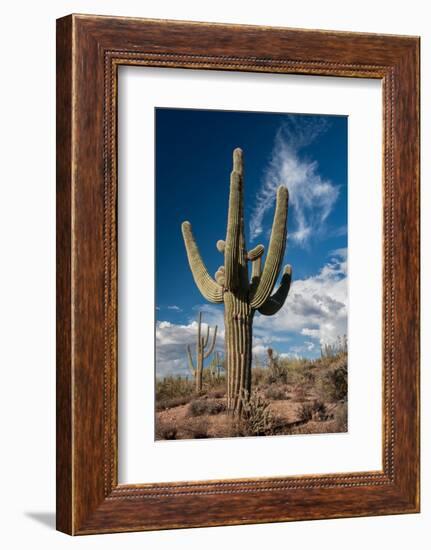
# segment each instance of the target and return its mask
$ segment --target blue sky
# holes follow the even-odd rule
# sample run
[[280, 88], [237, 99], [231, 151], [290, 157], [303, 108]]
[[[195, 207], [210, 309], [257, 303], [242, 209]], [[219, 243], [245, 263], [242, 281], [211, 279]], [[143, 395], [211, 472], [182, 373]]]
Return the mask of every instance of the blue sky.
[[284, 308], [274, 317], [266, 318], [256, 313], [254, 350], [257, 356], [264, 353], [268, 346], [274, 347], [279, 353], [315, 357], [320, 353], [320, 342], [329, 342], [347, 331], [347, 116], [333, 116], [162, 108], [156, 110], [156, 355], [158, 375], [187, 372], [184, 344], [195, 342], [197, 311], [204, 311], [204, 321], [219, 325], [218, 349], [223, 350], [223, 307], [206, 303], [194, 283], [188, 264], [181, 232], [181, 223], [186, 220], [191, 222], [196, 240], [209, 272], [213, 275], [222, 262], [222, 256], [216, 249], [217, 240], [225, 238], [230, 172], [232, 168], [232, 151], [236, 146], [244, 150], [246, 239], [250, 248], [261, 242], [267, 248], [273, 213], [276, 187], [283, 182], [289, 189], [288, 241], [284, 262], [293, 266], [293, 284]]

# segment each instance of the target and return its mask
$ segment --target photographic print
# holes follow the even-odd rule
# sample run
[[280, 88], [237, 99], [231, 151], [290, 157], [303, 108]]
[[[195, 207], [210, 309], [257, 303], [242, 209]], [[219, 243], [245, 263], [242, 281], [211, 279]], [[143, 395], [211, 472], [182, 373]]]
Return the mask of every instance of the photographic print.
[[405, 36], [71, 14], [57, 20], [57, 319], [57, 530], [74, 535], [414, 513], [420, 512], [420, 368], [420, 241], [419, 144], [420, 38]]
[[347, 192], [347, 116], [164, 108], [155, 108], [156, 150], [156, 213], [155, 440], [167, 440], [265, 436], [347, 432], [348, 359]]

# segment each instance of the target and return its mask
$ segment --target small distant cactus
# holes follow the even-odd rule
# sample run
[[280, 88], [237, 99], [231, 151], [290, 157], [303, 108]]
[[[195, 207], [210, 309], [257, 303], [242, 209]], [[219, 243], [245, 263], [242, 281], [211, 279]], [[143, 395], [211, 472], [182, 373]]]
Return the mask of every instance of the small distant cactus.
[[[277, 291], [271, 294], [279, 274], [285, 250], [287, 231], [288, 191], [283, 185], [278, 188], [275, 213], [270, 241], [265, 264], [262, 270], [262, 258], [265, 248], [260, 244], [251, 250], [246, 250], [244, 227], [243, 196], [243, 151], [238, 147], [233, 153], [233, 170], [231, 175], [226, 239], [217, 241], [217, 248], [224, 256], [224, 264], [218, 268], [214, 278], [210, 276], [201, 256], [195, 240], [190, 222], [186, 221], [182, 223], [182, 231], [190, 267], [195, 283], [204, 297], [212, 303], [224, 303], [225, 341], [225, 360], [227, 375], [227, 408], [231, 413], [240, 414], [243, 407], [244, 395], [251, 396], [252, 325], [255, 310], [264, 315], [273, 315], [278, 312], [285, 302], [290, 287], [292, 272], [290, 265], [285, 267], [280, 285]], [[248, 270], [249, 261], [252, 267], [250, 280]]]
[[209, 344], [210, 336], [210, 326], [207, 325], [206, 335], [202, 337], [202, 313], [199, 311], [198, 319], [198, 323], [196, 347], [196, 367], [194, 364], [191, 349], [189, 345], [187, 347], [187, 351], [188, 365], [191, 372], [194, 377], [196, 386], [196, 393], [202, 393], [202, 384], [204, 363], [204, 359], [208, 358], [214, 350], [217, 334], [217, 325], [215, 325], [212, 338], [211, 344]]
[[279, 359], [277, 355], [272, 348], [267, 348], [268, 362], [268, 366], [270, 370], [270, 379], [274, 382], [278, 381], [287, 382], [286, 377], [286, 372], [280, 364]]
[[213, 355], [213, 357], [208, 368], [210, 376], [212, 380], [220, 380], [221, 376], [221, 372], [224, 368], [224, 363], [221, 357], [221, 356], [220, 352], [216, 351]]

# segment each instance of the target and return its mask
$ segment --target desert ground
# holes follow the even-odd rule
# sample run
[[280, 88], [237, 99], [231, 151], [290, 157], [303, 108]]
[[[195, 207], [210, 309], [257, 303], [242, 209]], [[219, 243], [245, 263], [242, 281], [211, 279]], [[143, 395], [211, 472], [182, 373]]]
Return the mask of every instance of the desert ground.
[[225, 377], [222, 365], [217, 369], [204, 368], [202, 391], [197, 395], [193, 378], [181, 376], [156, 379], [156, 421], [155, 440], [164, 440], [240, 437], [347, 432], [347, 350], [327, 347], [318, 359], [292, 358], [279, 357], [272, 349], [265, 361], [254, 360], [252, 371], [252, 391], [250, 399], [244, 403], [243, 415], [239, 418], [232, 417], [226, 410], [225, 387]]

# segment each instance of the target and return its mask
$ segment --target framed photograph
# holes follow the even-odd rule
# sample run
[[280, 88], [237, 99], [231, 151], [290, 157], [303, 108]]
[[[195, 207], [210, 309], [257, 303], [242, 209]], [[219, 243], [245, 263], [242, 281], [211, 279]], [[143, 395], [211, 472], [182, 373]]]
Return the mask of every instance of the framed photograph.
[[57, 528], [69, 535], [419, 512], [419, 39], [415, 37], [108, 17], [72, 15], [57, 20]]

